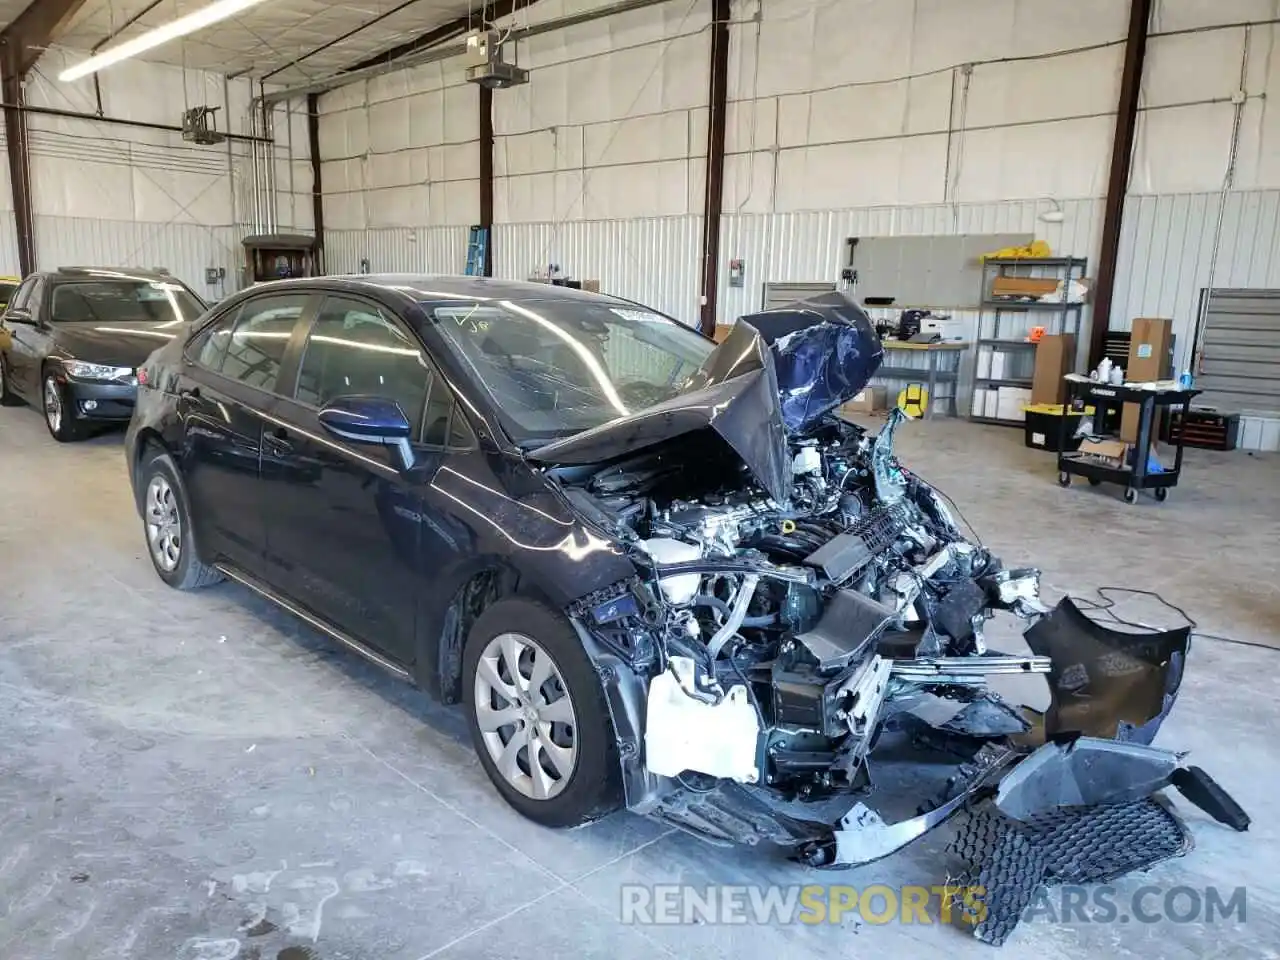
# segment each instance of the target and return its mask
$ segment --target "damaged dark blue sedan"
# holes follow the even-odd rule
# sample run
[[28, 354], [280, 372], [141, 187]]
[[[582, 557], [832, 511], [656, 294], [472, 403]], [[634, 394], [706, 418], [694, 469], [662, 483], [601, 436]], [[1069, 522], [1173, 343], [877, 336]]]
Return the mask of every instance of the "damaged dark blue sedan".
[[[252, 588], [369, 659], [464, 708], [482, 766], [509, 804], [540, 824], [573, 827], [625, 806], [715, 843], [773, 843], [813, 867], [843, 867], [883, 858], [955, 815], [963, 818], [954, 849], [965, 873], [994, 894], [974, 932], [1000, 943], [1038, 883], [1099, 881], [1185, 851], [1188, 834], [1160, 791], [1172, 785], [1223, 822], [1244, 830], [1249, 820], [1204, 772], [1149, 744], [1176, 696], [1188, 650], [1188, 632], [1134, 635], [1103, 628], [1067, 601], [1051, 612], [1040, 603], [1038, 571], [1005, 568], [987, 548], [964, 537], [940, 495], [893, 454], [898, 412], [874, 435], [835, 413], [875, 375], [883, 350], [863, 310], [838, 293], [742, 319], [719, 347], [673, 320], [629, 301], [543, 285], [468, 278], [374, 276], [261, 284], [224, 302], [139, 369], [139, 400], [127, 439], [128, 464], [152, 564], [170, 586], [192, 589], [227, 577]], [[1004, 701], [987, 683], [1005, 674], [1045, 676], [1052, 700], [1043, 713]], [[989, 649], [985, 627], [994, 616], [1022, 618], [1030, 654]]]

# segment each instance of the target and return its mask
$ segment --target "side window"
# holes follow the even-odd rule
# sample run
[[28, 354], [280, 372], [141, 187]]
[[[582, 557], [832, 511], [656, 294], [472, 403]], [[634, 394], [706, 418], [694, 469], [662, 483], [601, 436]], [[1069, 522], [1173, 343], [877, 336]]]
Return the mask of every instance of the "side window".
[[243, 305], [227, 344], [221, 367], [222, 375], [270, 392], [274, 388], [293, 329], [306, 304], [307, 294], [278, 294], [249, 300]]
[[420, 436], [421, 442], [427, 445], [457, 449], [468, 449], [476, 446], [476, 438], [460, 409], [458, 404], [445, 382], [438, 377], [433, 377]]
[[226, 315], [215, 321], [203, 330], [187, 348], [186, 353], [188, 358], [200, 366], [215, 372], [220, 372], [223, 364], [233, 327], [240, 313], [240, 309], [233, 309]]
[[9, 305], [12, 308], [23, 308], [27, 306], [29, 301], [32, 290], [36, 284], [37, 277], [33, 275], [24, 280], [13, 296]]
[[42, 276], [36, 274], [34, 283], [30, 289], [26, 306], [29, 311], [39, 319], [38, 315], [41, 308], [45, 287], [46, 285]]
[[326, 299], [310, 334], [300, 368], [296, 396], [299, 401], [317, 407], [322, 407], [337, 397], [348, 395], [380, 396], [396, 400], [412, 425], [416, 424], [423, 415], [431, 379], [430, 369], [420, 347], [376, 306], [361, 301], [334, 296]]

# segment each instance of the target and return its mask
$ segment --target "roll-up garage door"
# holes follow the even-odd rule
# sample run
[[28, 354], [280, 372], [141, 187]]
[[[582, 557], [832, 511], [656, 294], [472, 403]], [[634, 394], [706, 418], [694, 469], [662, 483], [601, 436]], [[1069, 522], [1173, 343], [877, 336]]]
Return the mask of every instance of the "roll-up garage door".
[[1229, 412], [1280, 413], [1280, 290], [1219, 289], [1211, 291], [1205, 318], [1201, 369], [1196, 384], [1205, 393], [1195, 402]]

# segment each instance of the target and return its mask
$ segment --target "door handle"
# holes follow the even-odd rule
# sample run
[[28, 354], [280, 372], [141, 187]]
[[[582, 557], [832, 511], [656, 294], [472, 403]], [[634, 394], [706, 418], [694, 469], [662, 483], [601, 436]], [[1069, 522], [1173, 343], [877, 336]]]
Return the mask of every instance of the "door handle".
[[265, 439], [269, 445], [279, 452], [288, 452], [292, 450], [293, 446], [289, 439], [288, 431], [283, 427], [277, 427], [266, 434]]

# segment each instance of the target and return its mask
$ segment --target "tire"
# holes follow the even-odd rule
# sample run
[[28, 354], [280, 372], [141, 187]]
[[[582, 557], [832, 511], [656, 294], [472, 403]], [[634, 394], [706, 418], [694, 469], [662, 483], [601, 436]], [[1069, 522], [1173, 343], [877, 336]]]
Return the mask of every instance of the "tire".
[[1166, 501], [1168, 497], [1168, 488], [1163, 487], [1155, 488], [1154, 495], [1156, 500], [1162, 503]]
[[[613, 726], [596, 671], [568, 620], [542, 604], [523, 598], [510, 598], [488, 607], [471, 628], [464, 651], [462, 670], [463, 700], [476, 751], [488, 776], [507, 803], [530, 820], [549, 827], [566, 828], [579, 826], [611, 813], [621, 805], [620, 771]], [[512, 683], [508, 661], [514, 651], [522, 687]], [[548, 678], [535, 691], [527, 683], [538, 669]], [[568, 772], [559, 767], [566, 749], [573, 753]], [[513, 722], [499, 726], [498, 712], [511, 715]], [[537, 776], [529, 764], [531, 752], [537, 755]], [[511, 689], [518, 695], [504, 699], [498, 689]], [[505, 758], [509, 758], [509, 774], [499, 769]], [[493, 714], [485, 719], [486, 731], [481, 728], [481, 713]], [[523, 731], [536, 730], [532, 739]], [[560, 719], [540, 720], [547, 715]]]
[[84, 426], [75, 419], [67, 398], [67, 392], [64, 385], [58, 383], [55, 375], [46, 370], [43, 374], [41, 389], [41, 407], [45, 422], [51, 436], [60, 443], [80, 442], [85, 436]]
[[8, 370], [7, 361], [3, 353], [0, 353], [0, 406], [17, 406], [23, 402], [10, 388], [10, 375]]
[[1088, 481], [1090, 485], [1095, 487], [1100, 486], [1102, 481], [1091, 477]]
[[1132, 505], [1136, 503], [1138, 499], [1138, 491], [1133, 488], [1126, 488], [1124, 495], [1125, 502]]
[[1069, 487], [1071, 484], [1071, 479], [1070, 474], [1065, 471], [1060, 471], [1058, 478], [1058, 482], [1061, 487]]
[[[138, 487], [136, 491], [142, 519], [148, 554], [157, 573], [164, 582], [178, 590], [192, 590], [219, 582], [224, 578], [219, 571], [200, 560], [194, 537], [185, 489], [171, 456], [156, 447], [150, 447], [144, 452], [142, 465], [138, 472]], [[176, 534], [176, 540], [164, 537], [166, 528]]]

